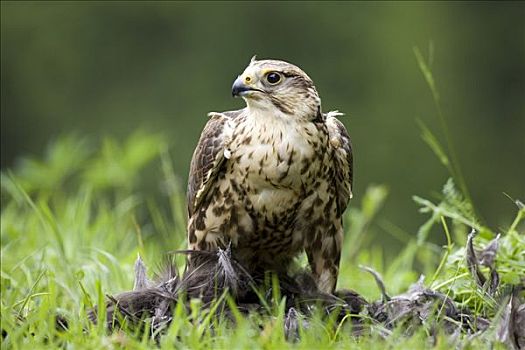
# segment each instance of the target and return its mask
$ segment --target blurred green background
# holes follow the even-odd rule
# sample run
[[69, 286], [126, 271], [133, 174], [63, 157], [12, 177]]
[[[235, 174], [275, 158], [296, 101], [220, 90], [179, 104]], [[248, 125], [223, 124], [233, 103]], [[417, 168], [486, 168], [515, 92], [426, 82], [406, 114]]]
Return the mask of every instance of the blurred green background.
[[[378, 237], [387, 236], [391, 222], [410, 234], [428, 218], [417, 214], [412, 194], [429, 197], [438, 192], [449, 175], [422, 140], [416, 119], [420, 119], [440, 136], [434, 103], [414, 57], [413, 47], [418, 46], [431, 65], [461, 165], [478, 211], [489, 226], [496, 227], [510, 223], [516, 207], [502, 193], [525, 200], [525, 2], [464, 3], [458, 2], [297, 2], [287, 3], [263, 2], [2, 2], [1, 8], [1, 169], [16, 167], [20, 155], [40, 154], [50, 140], [72, 131], [92, 137], [106, 135], [124, 138], [138, 129], [164, 133], [170, 141], [171, 153], [182, 188], [186, 181], [190, 159], [208, 112], [240, 108], [244, 101], [232, 99], [230, 90], [233, 80], [244, 68], [253, 54], [263, 58], [279, 58], [298, 64], [313, 78], [322, 98], [324, 110], [339, 109], [347, 114], [342, 119], [352, 136], [355, 152], [355, 206], [370, 183], [386, 184], [391, 189], [378, 230]], [[151, 175], [151, 182], [160, 183], [161, 179]]]

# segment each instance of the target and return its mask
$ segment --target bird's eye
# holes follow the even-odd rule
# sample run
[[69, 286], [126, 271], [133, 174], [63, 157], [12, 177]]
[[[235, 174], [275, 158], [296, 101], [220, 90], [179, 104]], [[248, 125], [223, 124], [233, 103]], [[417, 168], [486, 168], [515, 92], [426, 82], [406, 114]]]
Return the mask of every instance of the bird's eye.
[[281, 80], [281, 76], [279, 73], [273, 72], [271, 72], [267, 74], [266, 79], [269, 83], [273, 85], [278, 84]]

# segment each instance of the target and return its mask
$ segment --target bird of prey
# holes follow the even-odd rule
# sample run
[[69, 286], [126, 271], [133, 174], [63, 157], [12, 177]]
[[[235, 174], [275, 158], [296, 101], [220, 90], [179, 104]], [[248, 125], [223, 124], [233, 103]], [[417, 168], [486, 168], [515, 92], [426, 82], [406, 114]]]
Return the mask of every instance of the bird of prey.
[[337, 112], [322, 113], [320, 97], [310, 77], [295, 65], [279, 60], [258, 60], [254, 57], [241, 75], [234, 82], [231, 95], [245, 99], [246, 107], [240, 110], [211, 113], [193, 155], [190, 169], [188, 189], [188, 249], [210, 251], [230, 246], [234, 257], [249, 271], [285, 269], [296, 255], [305, 251], [318, 288], [325, 292], [334, 292], [337, 280], [343, 235], [342, 216], [352, 195], [353, 157], [350, 139], [345, 127], [336, 117], [342, 114]]

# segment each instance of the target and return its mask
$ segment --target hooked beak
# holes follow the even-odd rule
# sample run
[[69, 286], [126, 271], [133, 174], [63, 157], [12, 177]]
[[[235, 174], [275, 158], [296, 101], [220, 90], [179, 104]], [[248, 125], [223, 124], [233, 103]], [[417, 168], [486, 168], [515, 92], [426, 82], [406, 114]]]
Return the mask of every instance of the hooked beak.
[[240, 75], [234, 82], [232, 88], [232, 96], [235, 97], [244, 96], [248, 95], [250, 91], [257, 91], [262, 92], [261, 90], [253, 88], [245, 84]]

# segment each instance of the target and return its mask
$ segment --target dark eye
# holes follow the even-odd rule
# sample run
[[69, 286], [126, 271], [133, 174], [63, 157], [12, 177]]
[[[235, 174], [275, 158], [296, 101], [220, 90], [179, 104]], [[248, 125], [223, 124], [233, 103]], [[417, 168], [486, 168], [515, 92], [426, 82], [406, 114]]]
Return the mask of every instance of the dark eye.
[[278, 84], [281, 80], [281, 76], [279, 73], [273, 72], [271, 72], [267, 74], [266, 79], [269, 83], [273, 85]]

